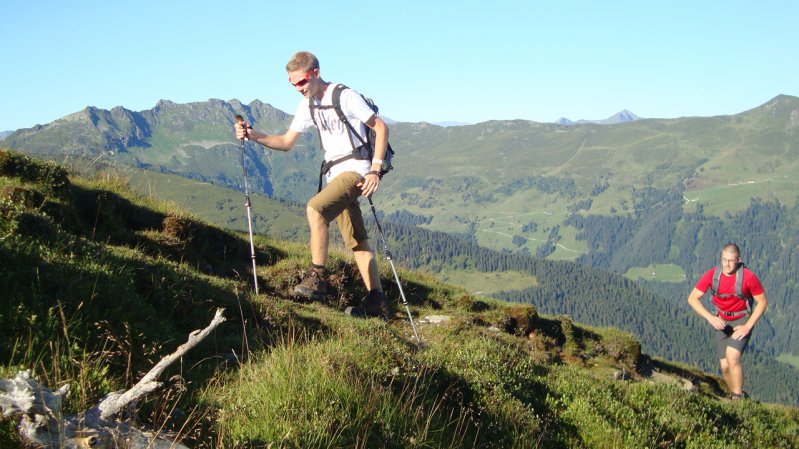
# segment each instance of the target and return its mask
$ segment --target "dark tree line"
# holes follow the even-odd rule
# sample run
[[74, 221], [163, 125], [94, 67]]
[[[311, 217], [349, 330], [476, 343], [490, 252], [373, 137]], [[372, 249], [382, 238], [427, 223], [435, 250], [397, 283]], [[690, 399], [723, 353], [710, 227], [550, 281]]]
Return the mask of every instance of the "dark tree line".
[[430, 224], [432, 221], [433, 217], [429, 215], [414, 214], [404, 209], [385, 214], [381, 211], [377, 212], [379, 219], [384, 220], [404, 226], [414, 226]]

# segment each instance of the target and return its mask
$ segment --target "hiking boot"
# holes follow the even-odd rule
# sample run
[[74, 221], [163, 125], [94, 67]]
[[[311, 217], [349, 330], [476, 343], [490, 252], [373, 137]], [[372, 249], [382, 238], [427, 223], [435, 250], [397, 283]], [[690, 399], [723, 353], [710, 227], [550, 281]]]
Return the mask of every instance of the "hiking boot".
[[741, 394], [731, 393], [730, 394], [729, 398], [732, 400], [739, 400], [746, 399], [750, 398], [747, 392], [743, 391]]
[[389, 305], [384, 293], [379, 290], [372, 290], [362, 299], [362, 303], [360, 307], [350, 307], [346, 309], [345, 313], [353, 316], [366, 318], [377, 317], [386, 320], [389, 318]]
[[377, 290], [371, 290], [368, 294], [363, 303], [364, 310], [368, 316], [378, 316], [388, 320], [389, 312], [389, 305], [384, 292]]
[[294, 294], [300, 297], [313, 301], [321, 301], [325, 299], [326, 295], [327, 282], [324, 278], [324, 275], [315, 269], [311, 269], [300, 284], [296, 285], [293, 290]]

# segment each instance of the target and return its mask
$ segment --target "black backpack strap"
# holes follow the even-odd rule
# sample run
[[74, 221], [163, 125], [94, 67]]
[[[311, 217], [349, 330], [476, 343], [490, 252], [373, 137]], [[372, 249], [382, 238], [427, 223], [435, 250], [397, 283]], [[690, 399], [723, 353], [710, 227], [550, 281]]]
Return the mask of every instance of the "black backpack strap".
[[[318, 109], [325, 109], [327, 108], [320, 105], [315, 104], [312, 97], [308, 99], [309, 112], [313, 122], [314, 126], [317, 130], [320, 146], [324, 152], [323, 142], [322, 141], [321, 128], [318, 123], [316, 119], [316, 115], [315, 110]], [[320, 190], [321, 188], [321, 178], [322, 174], [320, 172]], [[323, 163], [324, 166], [324, 160]]]
[[322, 187], [322, 182], [324, 175], [326, 175], [333, 166], [350, 159], [358, 158], [359, 153], [353, 152], [343, 157], [330, 161], [323, 161], [320, 168], [318, 188], [317, 193], [321, 191]]
[[[356, 152], [359, 147], [368, 144], [364, 140], [347, 119], [341, 107], [341, 100], [340, 102], [341, 93], [346, 89], [350, 89], [345, 85], [341, 84], [337, 84], [334, 88], [332, 95], [332, 104], [341, 122], [345, 124], [348, 128], [348, 134], [350, 142], [354, 152]], [[353, 134], [360, 141], [361, 145], [356, 146], [353, 138]]]

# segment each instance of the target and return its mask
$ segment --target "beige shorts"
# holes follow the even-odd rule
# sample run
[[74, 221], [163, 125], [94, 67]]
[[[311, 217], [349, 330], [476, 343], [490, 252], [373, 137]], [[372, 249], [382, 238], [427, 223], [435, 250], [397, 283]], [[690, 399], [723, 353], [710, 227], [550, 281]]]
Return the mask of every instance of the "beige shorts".
[[335, 219], [346, 244], [348, 248], [353, 249], [368, 238], [358, 199], [361, 195], [361, 188], [357, 185], [363, 179], [361, 175], [355, 172], [345, 172], [337, 176], [318, 193], [310, 199], [307, 205], [320, 213], [328, 224]]

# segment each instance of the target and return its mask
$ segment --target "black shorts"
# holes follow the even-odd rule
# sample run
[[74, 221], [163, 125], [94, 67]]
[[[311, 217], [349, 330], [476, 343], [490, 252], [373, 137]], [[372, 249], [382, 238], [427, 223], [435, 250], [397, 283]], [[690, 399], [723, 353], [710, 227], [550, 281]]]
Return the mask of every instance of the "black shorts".
[[745, 324], [747, 322], [748, 316], [743, 317], [733, 321], [727, 321], [724, 330], [716, 330], [716, 343], [717, 355], [719, 359], [725, 359], [727, 347], [732, 347], [743, 353], [747, 346], [751, 337], [751, 333], [739, 341], [732, 338], [731, 337], [734, 331], [734, 327]]

